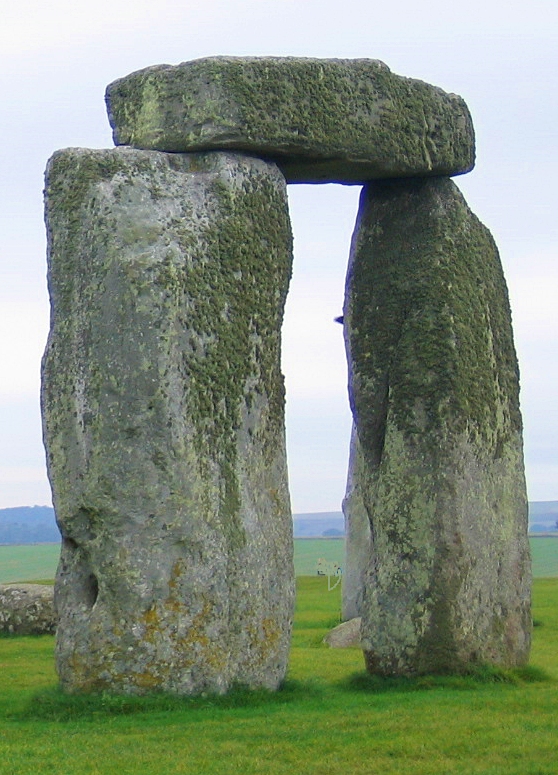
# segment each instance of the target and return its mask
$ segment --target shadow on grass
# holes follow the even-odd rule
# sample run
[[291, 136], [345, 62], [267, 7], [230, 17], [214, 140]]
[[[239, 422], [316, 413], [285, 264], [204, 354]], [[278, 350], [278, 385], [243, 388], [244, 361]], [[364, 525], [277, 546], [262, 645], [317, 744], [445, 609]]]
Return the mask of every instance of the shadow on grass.
[[491, 666], [483, 665], [464, 673], [458, 674], [429, 674], [417, 676], [398, 677], [371, 675], [365, 672], [354, 673], [342, 681], [338, 685], [342, 690], [374, 693], [397, 692], [411, 692], [435, 689], [474, 690], [487, 686], [504, 685], [520, 686], [525, 684], [547, 682], [555, 682], [554, 678], [540, 668], [529, 666], [511, 669], [504, 669]]
[[240, 709], [269, 713], [289, 705], [322, 706], [336, 688], [340, 692], [379, 694], [390, 692], [408, 693], [435, 689], [474, 690], [489, 686], [516, 686], [545, 682], [556, 683], [555, 679], [539, 668], [528, 667], [505, 670], [488, 666], [480, 666], [467, 674], [426, 675], [413, 677], [387, 677], [370, 675], [364, 672], [355, 673], [334, 685], [326, 686], [318, 682], [289, 680], [277, 691], [261, 689], [257, 690], [238, 687], [223, 695], [208, 694], [204, 696], [190, 697], [159, 693], [140, 696], [112, 694], [107, 692], [95, 694], [66, 694], [58, 687], [48, 688], [34, 694], [22, 709], [9, 714], [8, 718], [15, 721], [44, 721], [67, 722], [82, 720], [98, 720], [103, 717], [128, 716], [136, 714], [211, 711], [219, 712]]
[[274, 707], [281, 708], [287, 704], [311, 700], [320, 701], [324, 690], [318, 684], [289, 680], [277, 691], [238, 687], [223, 695], [209, 694], [203, 696], [189, 697], [165, 693], [157, 693], [140, 696], [113, 694], [106, 692], [94, 694], [77, 693], [68, 695], [58, 687], [49, 688], [34, 694], [22, 709], [10, 714], [9, 719], [16, 721], [49, 721], [66, 722], [78, 720], [95, 720], [108, 716], [123, 716], [146, 713], [166, 713], [180, 711], [199, 710], [262, 709], [269, 713]]

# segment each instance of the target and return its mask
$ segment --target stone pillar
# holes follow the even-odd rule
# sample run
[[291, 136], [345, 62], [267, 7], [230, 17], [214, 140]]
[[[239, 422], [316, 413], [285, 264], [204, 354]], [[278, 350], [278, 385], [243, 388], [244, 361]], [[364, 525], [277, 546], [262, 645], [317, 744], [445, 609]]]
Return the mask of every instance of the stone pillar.
[[137, 693], [160, 690], [184, 694], [226, 691], [233, 683], [276, 688], [286, 673], [294, 597], [291, 518], [285, 453], [283, 380], [280, 370], [280, 329], [293, 256], [284, 178], [272, 163], [233, 153], [170, 154], [128, 149], [98, 150], [71, 149], [54, 154], [47, 168], [46, 206], [52, 324], [43, 364], [44, 435], [56, 513], [64, 541], [54, 594], [60, 618], [55, 660], [65, 690]]
[[478, 662], [509, 666], [526, 663], [530, 644], [530, 565], [517, 362], [513, 342], [508, 298], [497, 249], [487, 229], [471, 213], [456, 186], [448, 178], [377, 181], [364, 188], [351, 254], [344, 315], [349, 366], [350, 399], [358, 438], [353, 444], [352, 475], [369, 518], [371, 547], [364, 586], [362, 641], [368, 671], [382, 674], [406, 674], [465, 670]]

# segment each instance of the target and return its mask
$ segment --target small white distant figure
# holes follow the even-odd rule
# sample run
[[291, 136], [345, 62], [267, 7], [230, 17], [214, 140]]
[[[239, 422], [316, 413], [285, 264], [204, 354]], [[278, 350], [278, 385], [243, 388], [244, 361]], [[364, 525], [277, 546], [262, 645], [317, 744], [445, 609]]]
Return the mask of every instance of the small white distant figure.
[[316, 566], [316, 574], [322, 576], [327, 576], [328, 580], [328, 591], [335, 589], [341, 581], [342, 575], [342, 567], [336, 562], [332, 562], [328, 561], [323, 558], [318, 558]]
[[319, 558], [317, 561], [316, 567], [316, 571], [317, 575], [327, 575], [326, 573], [326, 569], [327, 561], [323, 558]]

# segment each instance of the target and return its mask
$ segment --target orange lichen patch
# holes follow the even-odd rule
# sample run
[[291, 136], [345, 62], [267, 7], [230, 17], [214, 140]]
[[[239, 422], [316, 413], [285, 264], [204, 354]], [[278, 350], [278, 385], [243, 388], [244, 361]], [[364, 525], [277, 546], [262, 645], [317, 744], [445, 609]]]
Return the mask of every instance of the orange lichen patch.
[[[92, 665], [84, 658], [75, 652], [68, 661], [68, 670], [66, 674], [71, 676], [71, 681], [66, 680], [62, 676], [62, 682], [66, 689], [71, 692], [96, 692], [105, 690], [111, 688], [112, 682], [116, 677], [109, 663], [106, 664], [103, 662], [102, 666], [96, 665]], [[109, 673], [107, 678], [102, 678], [98, 675], [101, 669], [104, 674]]]
[[143, 620], [145, 624], [149, 627], [157, 626], [160, 622], [160, 618], [158, 613], [156, 609], [156, 604], [153, 604], [143, 615]]
[[264, 639], [266, 643], [275, 645], [280, 638], [282, 633], [275, 620], [268, 617], [264, 618], [261, 624], [261, 628], [263, 632]]
[[[208, 627], [214, 623], [213, 604], [206, 599], [203, 603], [201, 611], [192, 616], [186, 605], [172, 594], [161, 603], [155, 603], [142, 615], [143, 633], [142, 640], [156, 647], [164, 642], [171, 644], [172, 658], [153, 664], [154, 680], [160, 684], [164, 671], [168, 674], [174, 670], [182, 671], [196, 665], [208, 665], [215, 674], [225, 669], [228, 661], [228, 655], [221, 643], [211, 639], [207, 633]], [[177, 568], [175, 579], [180, 574]], [[176, 582], [172, 585], [176, 590]], [[137, 679], [132, 678], [135, 684]]]
[[134, 673], [129, 676], [130, 681], [136, 688], [148, 691], [162, 690], [170, 671], [168, 666], [161, 665], [159, 671], [155, 672], [151, 670], [147, 670], [141, 673]]
[[177, 559], [172, 566], [169, 583], [169, 589], [171, 593], [176, 592], [179, 580], [184, 573], [186, 569], [186, 564], [184, 559]]
[[225, 670], [228, 660], [228, 652], [223, 648], [223, 644], [208, 637], [207, 632], [207, 625], [212, 622], [212, 613], [213, 605], [206, 600], [201, 611], [194, 616], [186, 634], [177, 640], [181, 653], [181, 661], [183, 665], [190, 665], [200, 661], [209, 666], [216, 672]]
[[277, 623], [274, 619], [267, 617], [259, 623], [252, 624], [248, 630], [249, 638], [249, 645], [253, 661], [261, 665], [265, 663], [276, 653], [281, 641], [282, 633]]

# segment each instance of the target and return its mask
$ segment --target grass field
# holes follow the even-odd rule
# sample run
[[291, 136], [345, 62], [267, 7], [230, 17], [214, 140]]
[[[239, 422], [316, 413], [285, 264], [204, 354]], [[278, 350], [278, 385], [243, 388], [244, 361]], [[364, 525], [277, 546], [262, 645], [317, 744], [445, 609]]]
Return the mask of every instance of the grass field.
[[6, 545], [0, 546], [0, 583], [8, 583], [20, 581], [30, 581], [41, 579], [54, 578], [60, 550], [59, 544], [37, 544], [35, 545], [20, 545], [16, 546]]
[[160, 696], [138, 700], [106, 697], [62, 697], [55, 688], [52, 637], [0, 639], [0, 775], [241, 775], [507, 775], [556, 775], [558, 768], [558, 580], [537, 580], [533, 589], [536, 622], [531, 670], [462, 677], [428, 677], [410, 680], [370, 680], [364, 673], [359, 649], [334, 650], [322, 645], [322, 636], [338, 620], [340, 603], [339, 589], [328, 593], [326, 579], [319, 577], [298, 578], [297, 608], [289, 680], [279, 693], [236, 693], [224, 698], [177, 699]]
[[534, 578], [554, 578], [558, 577], [558, 536], [554, 537], [536, 537], [530, 539], [533, 572]]
[[[59, 546], [52, 544], [42, 545], [10, 546], [0, 546], [0, 583], [53, 578], [58, 560]], [[295, 568], [297, 576], [306, 575], [315, 575], [318, 558], [322, 558], [331, 563], [335, 562], [342, 566], [344, 562], [344, 539], [295, 539]], [[558, 577], [558, 538], [537, 537], [530, 540], [533, 560], [533, 575], [537, 578], [545, 578]]]

